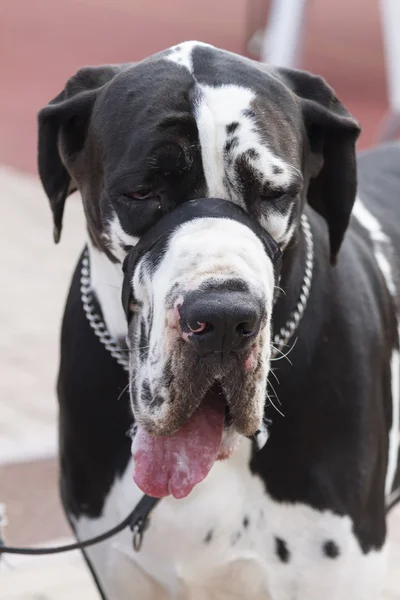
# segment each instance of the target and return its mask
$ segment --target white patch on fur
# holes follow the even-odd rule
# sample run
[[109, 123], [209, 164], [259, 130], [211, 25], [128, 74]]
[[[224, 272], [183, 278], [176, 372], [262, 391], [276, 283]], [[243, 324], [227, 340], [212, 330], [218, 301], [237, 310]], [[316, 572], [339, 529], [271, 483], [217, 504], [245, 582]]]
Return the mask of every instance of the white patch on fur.
[[[277, 156], [272, 151], [260, 137], [257, 131], [257, 125], [251, 117], [245, 115], [244, 111], [251, 109], [252, 103], [257, 97], [251, 89], [232, 84], [213, 87], [196, 82], [199, 93], [195, 113], [201, 147], [203, 167], [208, 190], [207, 196], [229, 199], [244, 207], [244, 203], [239, 189], [226, 185], [226, 177], [235, 182], [234, 167], [237, 158], [248, 150], [255, 150], [259, 156], [247, 159], [252, 167], [258, 171], [263, 182], [276, 187], [289, 185], [297, 169]], [[196, 78], [192, 58], [193, 48], [201, 46], [216, 49], [210, 45], [195, 41], [188, 41], [170, 48], [166, 59], [184, 67]], [[289, 215], [271, 212], [268, 218], [262, 217], [262, 224], [282, 247], [289, 242], [287, 228]], [[230, 150], [231, 164], [226, 163], [225, 143], [231, 138], [238, 138], [239, 144]], [[238, 129], [229, 135], [225, 127], [232, 123], [239, 123]], [[279, 173], [274, 173], [274, 167], [279, 167]]]
[[[240, 185], [236, 186], [235, 165], [238, 158], [249, 150], [254, 150], [258, 155], [254, 158], [245, 158], [259, 174], [261, 181], [270, 185], [278, 187], [290, 185], [294, 174], [294, 168], [273, 153], [266, 145], [265, 141], [261, 141], [253, 119], [245, 115], [245, 111], [251, 109], [252, 103], [255, 99], [255, 94], [250, 89], [235, 85], [225, 85], [217, 87], [199, 85], [200, 92], [195, 111], [195, 116], [197, 124], [201, 149], [203, 166], [207, 187], [208, 196], [229, 199], [245, 208], [244, 202], [241, 194]], [[288, 218], [283, 215], [277, 213], [262, 223], [278, 242], [286, 232]], [[238, 144], [226, 152], [225, 145], [231, 138], [238, 139]], [[232, 123], [239, 123], [238, 128], [231, 134], [227, 134], [227, 126]], [[274, 173], [274, 167], [279, 167], [279, 173]], [[227, 186], [227, 179], [232, 182], [232, 186]], [[229, 164], [228, 157], [232, 160]]]
[[[376, 218], [365, 206], [358, 197], [353, 208], [353, 214], [362, 227], [368, 231], [373, 245], [373, 252], [379, 268], [386, 283], [389, 292], [395, 299], [397, 292], [392, 267], [389, 259], [393, 254], [393, 249], [389, 238], [383, 231], [379, 222]], [[392, 426], [389, 435], [389, 441], [388, 462], [385, 489], [386, 494], [389, 495], [392, 490], [397, 468], [400, 442], [400, 368], [399, 353], [397, 349], [392, 352], [391, 366], [392, 398]]]
[[360, 224], [368, 231], [374, 246], [374, 254], [379, 267], [385, 280], [388, 289], [391, 295], [395, 297], [397, 293], [396, 286], [394, 281], [392, 268], [386, 254], [391, 252], [391, 243], [389, 238], [383, 231], [378, 220], [364, 205], [359, 198], [357, 198], [353, 210], [353, 214]]
[[195, 47], [205, 47], [214, 48], [211, 45], [196, 41], [186, 41], [170, 48], [169, 51], [170, 51], [166, 58], [168, 60], [184, 67], [191, 73], [193, 73], [192, 52]]
[[123, 279], [122, 263], [126, 255], [123, 246], [135, 246], [139, 238], [129, 235], [124, 231], [116, 214], [115, 214], [110, 222], [108, 231], [104, 236], [106, 241], [110, 246], [111, 253], [121, 262], [115, 264], [110, 260], [105, 253], [101, 252], [95, 248], [89, 239], [87, 244], [89, 252], [91, 277], [91, 287], [95, 294], [100, 305], [103, 317], [107, 327], [108, 331], [113, 338], [118, 340], [125, 339], [127, 332], [126, 318], [123, 309], [121, 299], [121, 294]]
[[[249, 440], [243, 440], [230, 459], [215, 463], [206, 479], [184, 500], [176, 500], [171, 497], [161, 500], [150, 517], [150, 525], [145, 534], [141, 552], [135, 553], [132, 547], [132, 534], [128, 529], [109, 540], [86, 550], [107, 596], [121, 600], [136, 598], [143, 600], [199, 600], [235, 598], [239, 600], [348, 600], [377, 600], [384, 581], [386, 550], [363, 553], [353, 533], [350, 517], [336, 515], [329, 511], [320, 511], [300, 503], [283, 503], [273, 500], [265, 491], [263, 482], [249, 470], [251, 446]], [[74, 522], [79, 539], [83, 539], [105, 531], [126, 517], [141, 497], [141, 493], [131, 479], [134, 464], [130, 463], [123, 477], [116, 479], [107, 498], [102, 515], [99, 519], [81, 518]], [[324, 544], [330, 541], [336, 544], [340, 554], [335, 558], [328, 558], [323, 550]], [[278, 557], [276, 537], [284, 542], [289, 553], [288, 563]]]
[[139, 240], [139, 238], [128, 234], [122, 227], [116, 212], [113, 216], [109, 223], [109, 228], [106, 237], [111, 246], [111, 253], [122, 263], [126, 255], [126, 251], [124, 250], [124, 246], [135, 246]]
[[284, 214], [279, 212], [272, 213], [271, 211], [267, 218], [262, 214], [260, 221], [261, 226], [272, 236], [282, 249], [286, 246], [292, 237], [297, 224], [295, 223], [289, 230], [288, 227], [291, 212], [290, 211]]
[[95, 248], [94, 248], [89, 239], [88, 246], [90, 261], [91, 287], [100, 305], [103, 317], [109, 333], [116, 339], [124, 339], [127, 332], [126, 318], [123, 309], [121, 299], [121, 292], [123, 279], [122, 264], [111, 262], [106, 255]]
[[263, 423], [255, 437], [258, 450], [261, 450], [265, 445], [267, 441], [269, 436], [267, 426]]

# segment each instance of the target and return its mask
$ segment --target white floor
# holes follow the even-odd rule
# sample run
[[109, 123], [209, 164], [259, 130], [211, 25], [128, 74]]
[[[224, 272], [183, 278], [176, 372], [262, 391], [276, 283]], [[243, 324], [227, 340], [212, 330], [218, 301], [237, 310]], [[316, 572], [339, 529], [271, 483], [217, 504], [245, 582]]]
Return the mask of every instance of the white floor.
[[71, 197], [67, 203], [65, 223], [61, 242], [57, 247], [53, 242], [51, 213], [47, 199], [37, 179], [0, 167], [0, 213], [1, 217], [0, 254], [1, 297], [0, 306], [0, 464], [18, 460], [22, 461], [54, 455], [56, 451], [56, 430], [55, 426], [56, 406], [54, 391], [58, 359], [58, 340], [61, 317], [72, 270], [85, 236], [80, 202]]
[[[91, 577], [79, 552], [73, 552], [68, 554], [45, 558], [38, 557], [7, 560], [0, 566], [0, 600], [100, 600], [100, 597], [92, 581]], [[71, 540], [56, 540], [57, 544], [66, 542]]]
[[[61, 315], [73, 267], [85, 237], [80, 203], [71, 197], [67, 203], [66, 214], [61, 243], [56, 247], [52, 240], [52, 224], [49, 206], [38, 180], [0, 167], [0, 208], [1, 220], [0, 253], [1, 296], [0, 307], [0, 464], [20, 462], [56, 455], [56, 404], [54, 391], [56, 368], [58, 360], [58, 340]], [[94, 600], [98, 597], [79, 552], [50, 558], [7, 559], [2, 561], [0, 573], [0, 600]], [[393, 546], [385, 600], [400, 600], [400, 507], [390, 518], [390, 535]]]

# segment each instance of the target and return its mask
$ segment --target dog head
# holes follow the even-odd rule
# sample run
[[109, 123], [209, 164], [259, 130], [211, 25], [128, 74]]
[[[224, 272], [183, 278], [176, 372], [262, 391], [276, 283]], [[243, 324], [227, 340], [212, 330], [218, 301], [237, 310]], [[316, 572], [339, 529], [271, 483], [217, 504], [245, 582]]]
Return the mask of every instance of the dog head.
[[[137, 464], [151, 456], [151, 464], [158, 465], [156, 457], [180, 456], [169, 461], [171, 476], [157, 482], [157, 472], [148, 462], [142, 472], [151, 473], [152, 487], [142, 478], [141, 487], [154, 495], [185, 495], [204, 475], [216, 457], [229, 454], [228, 435], [222, 446], [211, 432], [230, 424], [229, 431], [251, 436], [261, 426], [270, 356], [270, 326], [277, 268], [260, 231], [268, 233], [283, 252], [296, 237], [306, 199], [327, 221], [332, 263], [336, 259], [350, 216], [356, 192], [355, 142], [360, 128], [322, 79], [304, 72], [263, 65], [201, 43], [187, 42], [135, 64], [82, 69], [68, 81], [63, 91], [39, 113], [39, 172], [53, 211], [55, 241], [60, 237], [65, 199], [76, 188], [81, 192], [91, 243], [115, 262], [122, 262], [130, 249], [142, 241], [146, 250], [141, 256], [138, 250], [126, 265], [127, 311], [130, 321], [128, 337], [131, 365], [131, 392], [133, 411], [141, 429]], [[218, 197], [215, 206], [197, 199]], [[176, 453], [177, 438], [186, 451]]]

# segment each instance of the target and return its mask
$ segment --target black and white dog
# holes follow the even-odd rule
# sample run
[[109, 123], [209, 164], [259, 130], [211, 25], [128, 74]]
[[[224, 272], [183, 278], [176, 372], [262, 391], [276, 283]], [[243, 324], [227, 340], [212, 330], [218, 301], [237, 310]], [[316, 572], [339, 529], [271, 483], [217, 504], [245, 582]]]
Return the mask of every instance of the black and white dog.
[[[83, 68], [39, 114], [39, 171], [53, 211], [55, 239], [59, 240], [66, 197], [77, 188], [81, 192], [89, 239], [73, 278], [63, 322], [59, 379], [61, 491], [65, 509], [79, 540], [104, 531], [126, 516], [145, 493], [163, 498], [154, 510], [140, 553], [134, 553], [130, 531], [87, 551], [87, 558], [105, 596], [110, 599], [164, 599], [377, 600], [385, 580], [386, 508], [399, 486], [399, 353], [400, 147], [394, 144], [363, 155], [359, 161], [359, 198], [357, 193], [355, 146], [360, 127], [321, 78], [302, 72], [263, 65], [201, 43], [187, 42], [135, 64]], [[133, 445], [126, 435], [134, 416], [136, 424]]]

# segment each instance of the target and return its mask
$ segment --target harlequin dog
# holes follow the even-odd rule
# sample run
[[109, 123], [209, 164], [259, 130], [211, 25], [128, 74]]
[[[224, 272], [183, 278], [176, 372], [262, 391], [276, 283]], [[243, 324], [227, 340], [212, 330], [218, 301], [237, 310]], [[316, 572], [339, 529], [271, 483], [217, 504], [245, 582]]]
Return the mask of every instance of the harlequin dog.
[[[323, 80], [308, 73], [263, 65], [198, 42], [186, 42], [135, 64], [83, 68], [39, 114], [39, 172], [53, 210], [55, 241], [59, 241], [65, 200], [74, 189], [81, 191], [89, 239], [73, 278], [63, 321], [59, 378], [61, 491], [65, 510], [79, 540], [104, 531], [126, 516], [144, 494], [162, 498], [153, 513], [140, 553], [134, 553], [129, 530], [87, 551], [86, 556], [103, 595], [109, 599], [226, 598], [289, 600], [376, 600], [385, 579], [386, 532], [385, 515], [399, 485], [399, 422], [398, 253], [400, 249], [400, 147], [394, 144], [365, 154], [359, 158], [359, 198], [357, 193], [355, 145], [360, 127]], [[135, 420], [133, 444], [125, 434]]]

